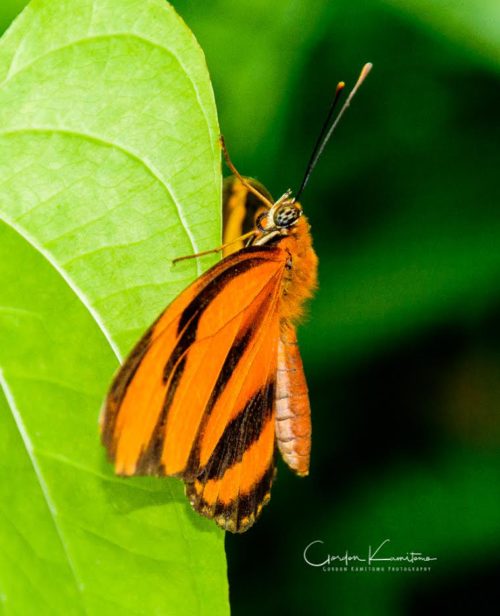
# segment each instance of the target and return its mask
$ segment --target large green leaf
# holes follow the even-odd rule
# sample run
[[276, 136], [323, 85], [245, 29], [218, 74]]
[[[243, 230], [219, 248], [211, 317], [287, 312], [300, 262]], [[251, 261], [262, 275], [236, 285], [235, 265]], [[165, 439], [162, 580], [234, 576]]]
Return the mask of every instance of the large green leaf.
[[34, 0], [6, 34], [0, 43], [0, 246], [1, 410], [0, 604], [6, 613], [157, 613], [225, 613], [228, 608], [222, 531], [190, 511], [179, 480], [116, 479], [98, 441], [97, 419], [101, 402], [119, 360], [150, 321], [211, 260], [191, 261], [172, 269], [171, 258], [214, 246], [220, 239], [220, 169], [216, 112], [204, 58], [193, 36], [169, 6], [160, 0], [126, 0]]

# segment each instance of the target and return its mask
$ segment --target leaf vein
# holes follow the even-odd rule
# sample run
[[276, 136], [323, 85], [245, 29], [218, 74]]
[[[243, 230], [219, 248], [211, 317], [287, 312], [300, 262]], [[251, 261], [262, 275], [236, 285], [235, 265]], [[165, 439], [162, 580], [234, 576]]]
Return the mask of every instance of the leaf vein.
[[[117, 38], [134, 38], [153, 47], [158, 49], [167, 54], [176, 61], [179, 66], [188, 79], [195, 95], [197, 104], [201, 111], [210, 137], [209, 142], [213, 154], [214, 152], [214, 136], [212, 133], [205, 108], [202, 102], [198, 86], [186, 67], [176, 55], [168, 48], [139, 34], [130, 32], [114, 32], [97, 35], [87, 36], [72, 41], [64, 45], [58, 46], [39, 56], [33, 61], [25, 64], [16, 71], [12, 72], [15, 56], [5, 79], [0, 85], [0, 89], [3, 87], [16, 76], [25, 71], [41, 60], [53, 54], [81, 43]], [[187, 227], [185, 227], [192, 244], [194, 253], [199, 252], [194, 239]], [[178, 208], [182, 223], [185, 225], [183, 215], [175, 199], [174, 202]], [[198, 274], [202, 274], [200, 265], [197, 259], [197, 264]], [[214, 167], [214, 178], [218, 172]]]
[[121, 354], [117, 346], [100, 317], [93, 307], [90, 301], [79, 287], [75, 283], [49, 252], [34, 239], [26, 230], [21, 228], [13, 221], [6, 218], [4, 213], [3, 221], [15, 231], [38, 252], [43, 256], [46, 260], [58, 273], [88, 311], [104, 335], [110, 345], [120, 363], [122, 359]]
[[25, 447], [27, 453], [32, 465], [42, 493], [51, 516], [65, 554], [77, 588], [79, 592], [83, 595], [84, 585], [78, 573], [74, 562], [68, 547], [66, 539], [58, 522], [58, 516], [57, 509], [54, 502], [51, 497], [49, 489], [35, 455], [33, 445], [23, 420], [22, 415], [18, 408], [11, 390], [4, 375], [3, 370], [0, 369], [0, 384]]
[[[123, 145], [86, 132], [63, 128], [47, 126], [49, 127], [29, 127], [0, 131], [0, 135], [8, 136], [17, 134], [28, 133], [54, 133], [82, 138], [91, 141], [110, 147], [115, 148], [143, 166], [151, 175], [166, 191], [175, 207], [180, 222], [193, 249], [193, 254], [199, 252], [196, 243], [187, 223], [185, 217], [184, 212], [177, 199], [172, 188], [161, 176], [160, 172], [155, 168], [151, 162], [143, 158], [138, 154]], [[199, 259], [196, 259], [198, 275], [201, 275], [201, 267]]]

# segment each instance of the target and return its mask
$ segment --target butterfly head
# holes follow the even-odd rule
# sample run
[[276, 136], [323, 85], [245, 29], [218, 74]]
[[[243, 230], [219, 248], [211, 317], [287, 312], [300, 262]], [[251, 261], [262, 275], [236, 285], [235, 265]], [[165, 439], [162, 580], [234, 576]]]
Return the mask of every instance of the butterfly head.
[[275, 229], [280, 230], [287, 229], [295, 225], [303, 213], [302, 208], [299, 203], [295, 201], [295, 199], [291, 197], [291, 191], [289, 190], [277, 201], [273, 205], [267, 217], [269, 222]]
[[261, 235], [254, 240], [252, 244], [259, 245], [267, 243], [275, 238], [287, 235], [290, 228], [297, 224], [303, 213], [301, 205], [291, 197], [291, 192], [289, 189], [281, 198], [274, 202], [271, 208], [257, 217], [256, 226]]
[[298, 219], [302, 216], [303, 212], [300, 204], [291, 201], [283, 204], [275, 211], [273, 218], [275, 226], [280, 229], [287, 229], [297, 223]]

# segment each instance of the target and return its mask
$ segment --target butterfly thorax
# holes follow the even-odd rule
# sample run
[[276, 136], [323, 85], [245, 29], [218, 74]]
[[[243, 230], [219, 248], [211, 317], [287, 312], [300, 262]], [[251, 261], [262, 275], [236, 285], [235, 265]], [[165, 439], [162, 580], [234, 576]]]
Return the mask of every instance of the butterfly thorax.
[[273, 204], [272, 208], [257, 216], [255, 223], [258, 233], [249, 243], [255, 246], [271, 246], [278, 247], [286, 252], [286, 263], [282, 283], [282, 291], [280, 311], [282, 324], [297, 325], [304, 313], [304, 304], [313, 294], [317, 286], [317, 266], [318, 260], [313, 248], [309, 222], [303, 214], [302, 206], [290, 196], [289, 190]]
[[271, 241], [271, 243], [286, 251], [288, 256], [285, 273], [283, 278], [281, 315], [283, 319], [295, 325], [300, 320], [304, 313], [304, 304], [313, 294], [317, 286], [317, 271], [318, 259], [312, 245], [312, 238], [310, 232], [310, 226], [305, 216], [301, 216], [292, 227], [287, 230], [285, 234]]

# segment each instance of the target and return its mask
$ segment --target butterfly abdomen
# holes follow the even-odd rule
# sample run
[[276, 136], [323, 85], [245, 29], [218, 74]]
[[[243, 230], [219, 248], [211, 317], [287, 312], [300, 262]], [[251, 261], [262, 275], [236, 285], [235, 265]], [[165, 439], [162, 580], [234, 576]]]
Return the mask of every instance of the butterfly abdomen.
[[308, 475], [311, 444], [311, 424], [308, 391], [294, 327], [282, 321], [278, 350], [276, 384], [276, 395], [275, 399], [276, 411], [275, 429], [277, 445], [284, 460], [289, 467], [300, 476]]

